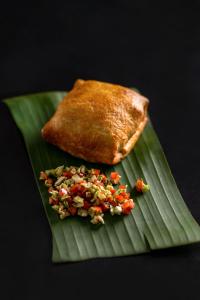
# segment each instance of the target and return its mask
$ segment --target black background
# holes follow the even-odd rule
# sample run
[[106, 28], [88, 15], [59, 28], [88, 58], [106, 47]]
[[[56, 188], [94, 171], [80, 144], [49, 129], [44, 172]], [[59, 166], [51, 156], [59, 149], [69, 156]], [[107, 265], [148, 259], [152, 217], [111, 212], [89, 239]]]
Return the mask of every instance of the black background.
[[[19, 1], [7, 1], [0, 7], [0, 99], [27, 93], [51, 90], [69, 90], [76, 78], [102, 80], [136, 87], [150, 99], [150, 115], [179, 188], [188, 206], [196, 220], [200, 223], [200, 204], [199, 171], [200, 161], [199, 126], [200, 96], [200, 10], [197, 1], [191, 1], [190, 6], [184, 6], [181, 1], [171, 7], [159, 8], [146, 0], [137, 5], [134, 1], [39, 1], [27, 1], [23, 3]], [[79, 263], [57, 265], [51, 264], [51, 235], [22, 138], [4, 104], [0, 103], [0, 166], [1, 236], [1, 299], [50, 299], [75, 297], [104, 297], [108, 295], [134, 298], [147, 299], [199, 299], [200, 263], [200, 245], [196, 245], [160, 251], [145, 255], [108, 259], [96, 259]]]

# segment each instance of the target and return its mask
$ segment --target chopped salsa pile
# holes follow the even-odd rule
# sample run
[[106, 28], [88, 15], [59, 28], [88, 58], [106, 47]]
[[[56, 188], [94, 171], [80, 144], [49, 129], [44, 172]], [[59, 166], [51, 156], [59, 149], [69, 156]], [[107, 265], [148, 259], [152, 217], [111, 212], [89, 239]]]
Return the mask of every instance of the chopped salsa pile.
[[[104, 220], [103, 217], [105, 212], [109, 212], [112, 215], [122, 215], [120, 214], [128, 215], [135, 206], [133, 199], [130, 198], [130, 193], [127, 193], [127, 185], [120, 185], [120, 179], [121, 177], [118, 172], [111, 172], [109, 178], [102, 174], [99, 169], [88, 169], [83, 165], [79, 167], [70, 166], [72, 167], [59, 166], [55, 169], [48, 170], [40, 172], [40, 178], [48, 188], [48, 191], [50, 195], [49, 199], [49, 203], [52, 207], [59, 215], [60, 219], [64, 219], [69, 216], [73, 216], [77, 215], [83, 217], [91, 216], [91, 223], [96, 224], [104, 224]], [[148, 185], [145, 185], [142, 179], [138, 179], [136, 183], [136, 188], [138, 192], [144, 192], [148, 190]], [[117, 184], [117, 188], [113, 187]]]

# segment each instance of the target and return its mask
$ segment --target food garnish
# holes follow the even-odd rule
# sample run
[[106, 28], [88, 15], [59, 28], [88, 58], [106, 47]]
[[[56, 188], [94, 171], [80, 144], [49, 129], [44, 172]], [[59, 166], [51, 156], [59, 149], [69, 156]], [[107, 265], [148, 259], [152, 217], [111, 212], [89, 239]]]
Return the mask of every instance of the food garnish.
[[135, 186], [136, 190], [140, 193], [144, 193], [150, 190], [150, 189], [149, 185], [144, 183], [143, 179], [139, 178], [140, 179], [137, 179]]
[[[96, 224], [104, 224], [104, 213], [108, 212], [112, 215], [128, 215], [135, 206], [133, 199], [130, 198], [130, 193], [127, 192], [127, 185], [119, 185], [121, 177], [118, 172], [111, 172], [110, 177], [109, 178], [98, 169], [88, 169], [83, 165], [79, 167], [69, 166], [71, 167], [60, 166], [55, 169], [48, 170], [40, 172], [40, 178], [48, 188], [49, 198], [49, 203], [54, 210], [59, 214], [60, 219], [64, 219], [67, 217], [77, 215], [83, 217], [91, 216], [91, 223]], [[117, 188], [112, 185], [118, 184]]]

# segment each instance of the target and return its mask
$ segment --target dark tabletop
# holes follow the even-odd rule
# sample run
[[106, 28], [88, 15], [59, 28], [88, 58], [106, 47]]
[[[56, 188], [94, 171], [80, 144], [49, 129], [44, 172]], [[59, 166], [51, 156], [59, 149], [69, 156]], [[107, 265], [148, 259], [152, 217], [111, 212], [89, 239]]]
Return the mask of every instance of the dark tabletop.
[[[199, 131], [200, 93], [200, 10], [195, 0], [190, 7], [184, 7], [180, 0], [178, 7], [157, 9], [145, 1], [140, 1], [140, 5], [135, 5], [133, 1], [65, 1], [27, 1], [23, 3], [19, 1], [6, 1], [0, 10], [0, 99], [27, 93], [51, 90], [69, 90], [76, 78], [94, 79], [136, 87], [150, 99], [150, 115], [181, 193], [196, 220], [200, 223], [200, 154]], [[1, 249], [1, 280], [0, 299], [61, 299], [73, 296], [73, 299], [90, 296], [94, 299], [98, 296], [105, 297], [107, 294], [124, 297], [132, 294], [134, 299], [199, 299], [200, 261], [200, 244], [155, 252], [145, 255], [108, 259], [96, 259], [79, 263], [55, 265], [51, 261], [51, 234], [33, 175], [23, 140], [5, 105], [1, 101], [0, 106], [0, 171], [1, 215], [0, 219]]]

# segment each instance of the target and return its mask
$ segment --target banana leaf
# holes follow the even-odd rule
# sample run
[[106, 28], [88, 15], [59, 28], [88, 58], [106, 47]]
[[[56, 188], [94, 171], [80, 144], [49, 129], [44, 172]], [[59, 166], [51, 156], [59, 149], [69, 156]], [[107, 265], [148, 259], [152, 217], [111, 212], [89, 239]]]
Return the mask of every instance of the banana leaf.
[[[109, 257], [131, 255], [148, 252], [153, 250], [189, 244], [200, 241], [200, 228], [192, 216], [183, 200], [174, 180], [158, 139], [150, 121], [131, 153], [119, 164], [113, 167], [88, 163], [72, 156], [45, 142], [41, 137], [40, 131], [43, 126], [52, 115], [66, 92], [46, 92], [30, 95], [21, 96], [4, 100], [24, 138], [25, 143], [37, 184], [52, 233], [52, 242], [53, 246], [52, 257], [53, 262], [77, 261], [100, 257]], [[75, 217], [70, 217], [61, 221], [48, 203], [48, 194], [45, 186], [38, 179], [41, 170], [54, 168], [64, 164], [68, 166], [85, 164], [88, 168], [95, 167], [102, 169], [108, 175], [113, 169], [119, 172], [122, 176], [121, 182], [129, 185], [129, 192], [135, 197], [133, 187], [137, 178], [141, 176], [150, 186], [150, 191], [135, 198], [136, 206], [128, 216], [105, 216], [105, 225], [95, 226], [86, 219]]]

